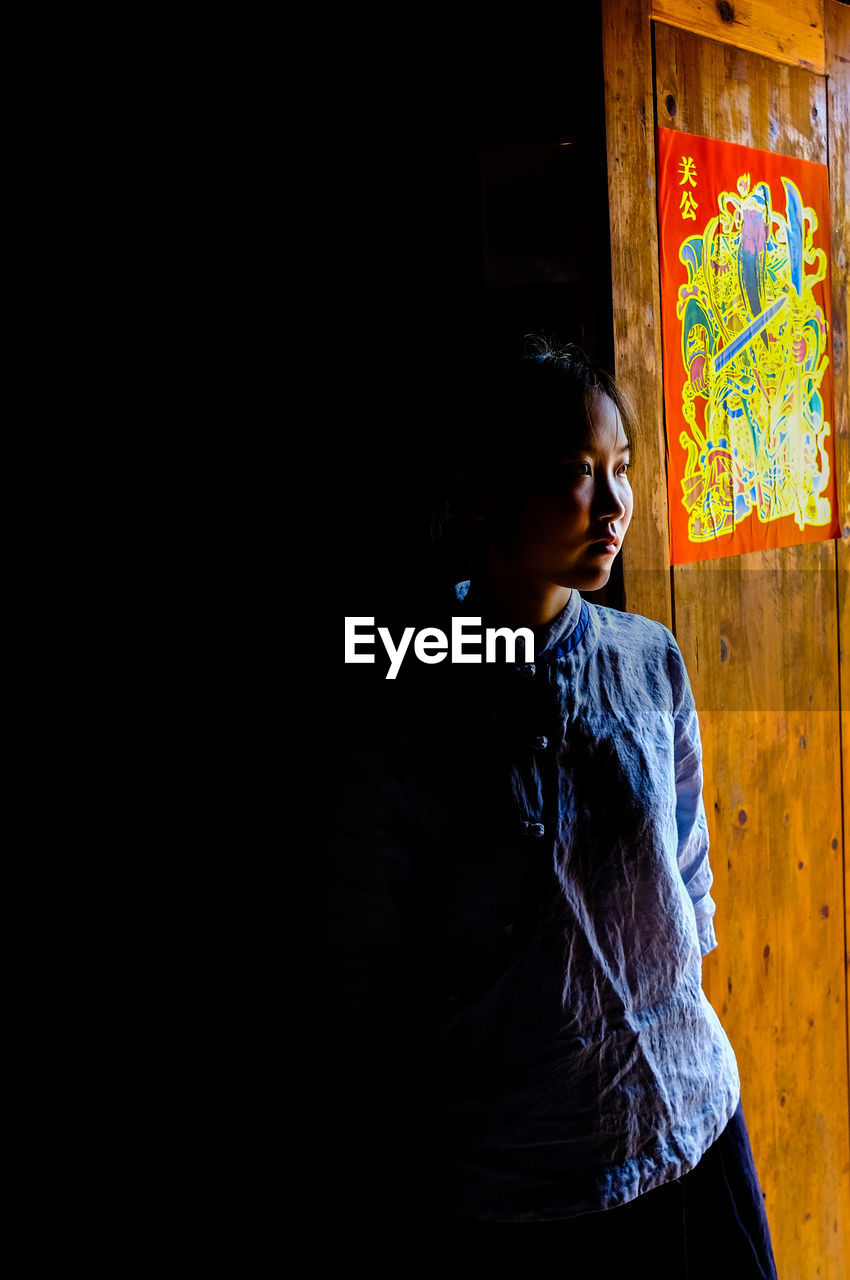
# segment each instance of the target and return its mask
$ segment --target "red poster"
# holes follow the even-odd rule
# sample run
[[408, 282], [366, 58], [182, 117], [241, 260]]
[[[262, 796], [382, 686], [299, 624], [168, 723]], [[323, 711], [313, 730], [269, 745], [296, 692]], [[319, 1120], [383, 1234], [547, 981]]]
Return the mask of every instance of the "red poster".
[[828, 172], [826, 166], [666, 129], [658, 128], [658, 187], [663, 355], [671, 561], [676, 564], [840, 536], [834, 459], [830, 308]]

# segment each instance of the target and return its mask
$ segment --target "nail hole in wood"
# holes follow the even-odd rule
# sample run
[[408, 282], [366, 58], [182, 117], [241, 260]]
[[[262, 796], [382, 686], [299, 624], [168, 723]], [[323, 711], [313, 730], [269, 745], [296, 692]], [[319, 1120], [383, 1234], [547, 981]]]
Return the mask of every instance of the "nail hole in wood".
[[668, 94], [665, 101], [667, 111], [669, 116], [675, 116], [677, 109], [677, 103], [675, 98], [672, 94]]

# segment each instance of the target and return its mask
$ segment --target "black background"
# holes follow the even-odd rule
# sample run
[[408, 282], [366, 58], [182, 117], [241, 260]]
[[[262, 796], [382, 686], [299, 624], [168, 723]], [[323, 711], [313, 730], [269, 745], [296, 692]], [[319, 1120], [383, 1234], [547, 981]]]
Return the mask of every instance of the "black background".
[[[480, 342], [542, 331], [583, 346], [601, 365], [613, 367], [610, 263], [599, 4], [588, 4], [555, 21], [408, 32], [353, 59], [330, 101], [311, 161], [318, 179], [313, 218], [315, 284], [310, 293], [308, 356], [317, 411], [304, 426], [311, 458], [307, 493], [300, 493], [318, 639], [340, 682], [363, 680], [366, 671], [342, 664], [343, 618], [350, 614], [376, 616], [389, 625], [409, 625], [431, 563], [426, 533], [431, 502], [458, 424], [465, 374]], [[518, 448], [529, 428], [517, 423]]]

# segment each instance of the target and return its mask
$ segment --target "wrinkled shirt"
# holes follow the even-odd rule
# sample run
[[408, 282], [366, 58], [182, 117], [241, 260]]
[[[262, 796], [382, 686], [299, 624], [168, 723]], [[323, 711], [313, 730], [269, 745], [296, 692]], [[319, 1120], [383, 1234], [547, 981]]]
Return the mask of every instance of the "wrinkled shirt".
[[[331, 833], [331, 942], [344, 1001], [394, 1083], [404, 1089], [408, 1062], [417, 1061], [416, 1085], [438, 1155], [439, 1196], [459, 1215], [489, 1221], [548, 1221], [616, 1206], [691, 1170], [730, 1120], [740, 1096], [734, 1051], [702, 989], [702, 956], [716, 945], [697, 715], [682, 657], [672, 633], [655, 621], [590, 604], [573, 591], [564, 612], [536, 633], [535, 661], [424, 669], [375, 698], [374, 713], [339, 759]], [[451, 610], [471, 613], [463, 585]]]

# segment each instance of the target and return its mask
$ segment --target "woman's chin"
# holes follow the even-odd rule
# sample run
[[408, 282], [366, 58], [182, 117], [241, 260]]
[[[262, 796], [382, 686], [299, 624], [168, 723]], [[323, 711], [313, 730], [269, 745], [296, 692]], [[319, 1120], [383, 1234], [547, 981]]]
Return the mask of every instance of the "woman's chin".
[[611, 567], [610, 566], [579, 574], [571, 574], [561, 584], [585, 592], [590, 592], [599, 590], [605, 587], [610, 579]]

